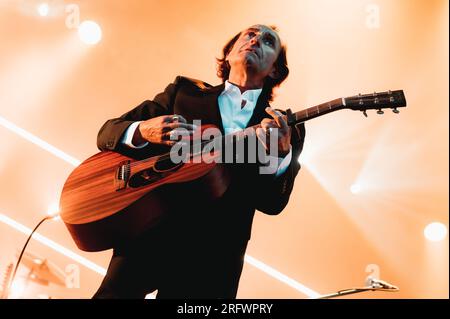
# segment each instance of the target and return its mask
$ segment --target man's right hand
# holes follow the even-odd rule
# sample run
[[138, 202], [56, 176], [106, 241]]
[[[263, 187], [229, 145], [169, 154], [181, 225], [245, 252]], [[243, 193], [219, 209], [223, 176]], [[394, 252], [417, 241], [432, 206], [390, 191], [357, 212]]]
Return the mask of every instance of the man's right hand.
[[[141, 122], [135, 131], [132, 142], [135, 145], [139, 145], [148, 142], [156, 144], [162, 144], [170, 146], [175, 144], [184, 136], [193, 134], [193, 133], [197, 127], [192, 124], [188, 124], [185, 118], [180, 115], [164, 115]], [[175, 136], [179, 138], [175, 139], [170, 137]]]

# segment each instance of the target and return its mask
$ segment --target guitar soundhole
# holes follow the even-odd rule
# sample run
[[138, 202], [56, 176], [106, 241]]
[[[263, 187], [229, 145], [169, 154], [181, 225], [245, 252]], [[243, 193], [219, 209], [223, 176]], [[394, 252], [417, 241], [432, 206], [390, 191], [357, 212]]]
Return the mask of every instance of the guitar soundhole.
[[136, 173], [131, 176], [128, 182], [129, 186], [134, 188], [144, 186], [161, 179], [169, 174], [174, 171], [175, 171], [181, 167], [183, 163], [179, 163], [177, 164], [172, 162], [169, 157], [169, 159], [165, 159], [156, 161], [153, 167], [148, 169], [143, 170]]
[[155, 163], [153, 167], [153, 170], [157, 173], [163, 173], [173, 171], [179, 168], [184, 163], [174, 163], [170, 158], [167, 158], [163, 159], [158, 159]]
[[149, 184], [161, 178], [160, 174], [156, 173], [151, 169], [147, 169], [133, 174], [129, 180], [128, 185], [129, 186], [134, 188], [144, 186]]

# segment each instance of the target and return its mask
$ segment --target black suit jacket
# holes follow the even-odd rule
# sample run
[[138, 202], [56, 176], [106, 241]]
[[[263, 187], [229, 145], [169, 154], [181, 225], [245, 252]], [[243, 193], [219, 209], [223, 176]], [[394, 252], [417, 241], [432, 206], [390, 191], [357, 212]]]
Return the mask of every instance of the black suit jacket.
[[[193, 201], [191, 197], [179, 189], [170, 189], [170, 197], [175, 204], [174, 212], [165, 224], [164, 232], [170, 234], [170, 238], [183, 242], [190, 241], [194, 238], [213, 243], [235, 243], [240, 246], [245, 245], [250, 236], [253, 216], [256, 209], [264, 213], [272, 215], [279, 214], [287, 204], [300, 166], [297, 159], [302, 149], [305, 133], [304, 125], [300, 124], [292, 133], [292, 160], [287, 170], [281, 176], [269, 175], [259, 175], [253, 165], [230, 165], [232, 180], [230, 186], [221, 199], [211, 202], [199, 200]], [[122, 144], [121, 140], [125, 131], [132, 122], [169, 114], [180, 114], [190, 123], [194, 120], [201, 120], [202, 124], [214, 124], [224, 133], [218, 102], [218, 97], [224, 88], [224, 84], [213, 86], [201, 81], [179, 76], [174, 81], [166, 87], [165, 91], [155, 96], [154, 100], [148, 100], [118, 118], [108, 120], [99, 131], [97, 143], [99, 149], [103, 151], [112, 150], [134, 158], [142, 158], [168, 151], [166, 146], [151, 144], [141, 149], [132, 149]], [[270, 105], [262, 93], [258, 100], [248, 126], [260, 123], [263, 118], [271, 117], [265, 112], [265, 107]]]

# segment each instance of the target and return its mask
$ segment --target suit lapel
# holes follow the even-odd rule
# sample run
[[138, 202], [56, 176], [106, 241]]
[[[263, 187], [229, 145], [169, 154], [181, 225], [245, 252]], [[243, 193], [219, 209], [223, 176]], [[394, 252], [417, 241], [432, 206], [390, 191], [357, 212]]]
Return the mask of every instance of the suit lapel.
[[270, 119], [270, 115], [265, 111], [265, 108], [269, 106], [268, 100], [263, 97], [263, 94], [260, 94], [256, 105], [252, 115], [247, 125], [247, 127], [249, 127], [260, 123], [264, 117], [269, 117]]
[[206, 115], [210, 123], [216, 125], [220, 130], [223, 135], [224, 131], [222, 120], [218, 103], [218, 98], [224, 89], [225, 85], [224, 83], [220, 84], [220, 85], [203, 89], [204, 95], [202, 101], [205, 105]]

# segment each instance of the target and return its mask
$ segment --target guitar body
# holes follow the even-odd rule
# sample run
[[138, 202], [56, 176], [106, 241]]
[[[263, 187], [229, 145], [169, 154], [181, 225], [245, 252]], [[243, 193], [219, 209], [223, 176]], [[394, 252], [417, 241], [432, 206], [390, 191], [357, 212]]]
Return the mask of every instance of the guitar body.
[[[161, 216], [168, 211], [170, 204], [159, 191], [166, 185], [189, 182], [189, 187], [194, 187], [198, 195], [206, 199], [212, 199], [219, 198], [225, 191], [229, 184], [229, 178], [224, 166], [215, 162], [207, 163], [199, 160], [181, 164], [177, 166], [161, 169], [158, 164], [164, 162], [156, 157], [144, 163], [114, 152], [101, 152], [89, 158], [77, 167], [69, 176], [63, 188], [60, 201], [61, 217], [78, 247], [85, 251], [99, 251], [111, 248], [121, 241], [135, 237], [156, 224]], [[128, 174], [128, 182], [124, 183], [121, 179], [123, 173]], [[176, 194], [173, 194], [172, 200], [176, 200]]]

